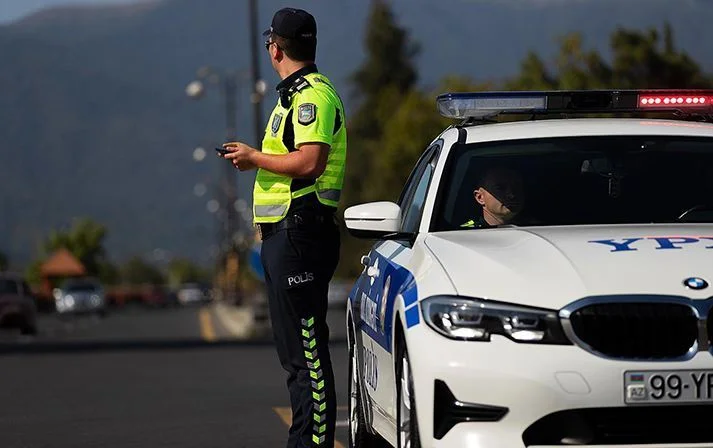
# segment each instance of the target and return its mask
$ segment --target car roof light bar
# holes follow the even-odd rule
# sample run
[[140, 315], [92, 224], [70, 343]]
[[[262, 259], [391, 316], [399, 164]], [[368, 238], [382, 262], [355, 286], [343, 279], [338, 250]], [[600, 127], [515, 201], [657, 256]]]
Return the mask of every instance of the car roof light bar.
[[526, 91], [494, 92], [448, 93], [437, 96], [437, 106], [441, 115], [453, 119], [485, 118], [503, 114], [562, 114], [585, 113], [630, 113], [650, 111], [661, 112], [682, 112], [712, 114], [713, 110], [713, 90], [603, 90], [581, 91]]

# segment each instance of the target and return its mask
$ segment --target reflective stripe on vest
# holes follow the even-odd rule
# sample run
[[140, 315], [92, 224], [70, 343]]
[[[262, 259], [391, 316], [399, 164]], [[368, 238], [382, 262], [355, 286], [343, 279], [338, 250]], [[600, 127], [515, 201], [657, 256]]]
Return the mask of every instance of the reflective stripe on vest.
[[[339, 129], [334, 129], [334, 123], [330, 128], [332, 141], [325, 170], [313, 185], [296, 191], [291, 191], [292, 178], [258, 168], [253, 195], [255, 223], [277, 223], [286, 216], [292, 200], [312, 193], [316, 194], [320, 203], [333, 207], [337, 207], [344, 181], [347, 145], [344, 107], [338, 95], [327, 78], [317, 72], [303, 76], [310, 83], [292, 97], [290, 108], [283, 108], [279, 100], [268, 121], [262, 145], [262, 153], [284, 155], [290, 152], [283, 142], [286, 122], [291, 112], [297, 114], [295, 106], [298, 100], [315, 104], [317, 115], [322, 110], [330, 110], [335, 107], [340, 115], [341, 123]], [[295, 140], [298, 140], [298, 129], [295, 129]]]

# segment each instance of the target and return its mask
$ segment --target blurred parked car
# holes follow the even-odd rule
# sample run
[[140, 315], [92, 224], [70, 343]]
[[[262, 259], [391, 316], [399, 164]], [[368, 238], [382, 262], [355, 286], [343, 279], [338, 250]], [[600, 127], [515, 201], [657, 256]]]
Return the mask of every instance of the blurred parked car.
[[156, 307], [163, 308], [179, 305], [177, 293], [163, 286], [150, 286], [142, 295], [142, 298], [145, 305], [152, 307]]
[[94, 313], [101, 316], [106, 315], [107, 309], [107, 302], [104, 289], [98, 280], [91, 278], [76, 278], [67, 280], [58, 288], [55, 289], [53, 293], [57, 312], [62, 315], [73, 314]]
[[33, 335], [37, 333], [37, 311], [35, 299], [29, 287], [25, 281], [21, 276], [7, 273], [0, 273], [0, 328], [8, 328], [19, 329], [22, 334]]
[[181, 286], [177, 292], [178, 302], [183, 305], [198, 304], [206, 303], [212, 300], [212, 293], [210, 287], [196, 283], [188, 283]]

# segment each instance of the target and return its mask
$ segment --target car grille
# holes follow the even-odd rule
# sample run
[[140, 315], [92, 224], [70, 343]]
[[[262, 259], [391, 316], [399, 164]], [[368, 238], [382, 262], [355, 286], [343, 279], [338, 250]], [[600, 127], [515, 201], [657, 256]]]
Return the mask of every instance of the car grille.
[[523, 441], [526, 446], [551, 445], [618, 445], [625, 446], [633, 444], [663, 444], [708, 443], [713, 442], [713, 433], [710, 429], [710, 423], [713, 418], [713, 406], [695, 405], [665, 405], [646, 407], [572, 409], [551, 414], [537, 421], [523, 433]]
[[574, 333], [578, 339], [599, 354], [615, 358], [640, 359], [665, 359], [685, 356], [695, 344], [698, 335], [697, 318], [692, 308], [683, 304], [667, 303], [601, 303], [585, 306], [571, 313], [570, 322]]

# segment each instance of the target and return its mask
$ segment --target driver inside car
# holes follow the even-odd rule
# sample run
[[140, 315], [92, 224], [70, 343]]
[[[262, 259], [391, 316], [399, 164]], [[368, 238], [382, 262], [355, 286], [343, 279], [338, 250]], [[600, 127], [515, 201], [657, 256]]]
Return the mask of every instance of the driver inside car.
[[486, 171], [477, 184], [473, 192], [473, 196], [479, 210], [474, 218], [461, 225], [462, 228], [488, 228], [511, 224], [521, 211], [524, 204], [524, 192], [522, 179], [516, 171], [503, 167], [494, 167]]

